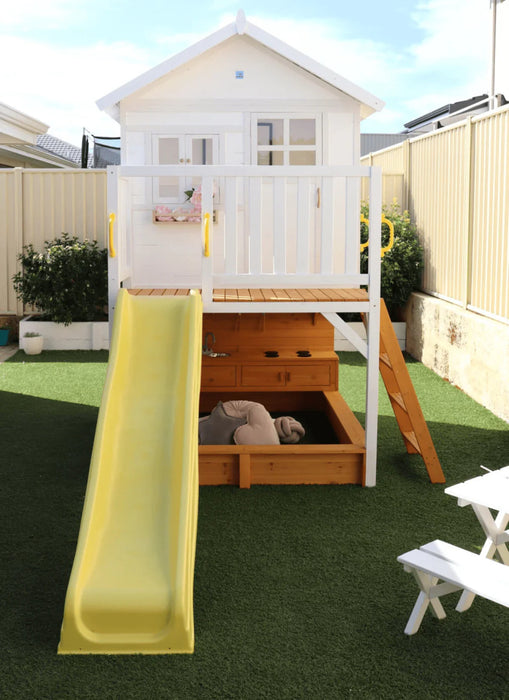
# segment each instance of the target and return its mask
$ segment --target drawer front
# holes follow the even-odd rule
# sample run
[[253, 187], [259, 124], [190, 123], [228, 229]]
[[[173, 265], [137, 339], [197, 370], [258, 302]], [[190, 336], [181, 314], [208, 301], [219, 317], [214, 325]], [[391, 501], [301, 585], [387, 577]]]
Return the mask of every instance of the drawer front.
[[331, 382], [331, 369], [329, 363], [311, 364], [304, 364], [287, 367], [286, 372], [286, 387], [310, 387], [329, 386]]
[[202, 373], [201, 380], [202, 388], [228, 387], [236, 387], [236, 369], [235, 365], [231, 365], [223, 366], [219, 365], [217, 366], [202, 366]]
[[270, 387], [285, 386], [285, 368], [280, 365], [243, 365], [241, 369], [241, 382], [242, 386], [259, 387], [266, 386]]

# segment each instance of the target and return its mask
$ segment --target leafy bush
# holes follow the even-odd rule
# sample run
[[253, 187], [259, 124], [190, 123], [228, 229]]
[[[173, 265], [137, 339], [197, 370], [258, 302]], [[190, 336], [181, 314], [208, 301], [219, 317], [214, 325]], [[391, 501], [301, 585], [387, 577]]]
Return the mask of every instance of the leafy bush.
[[31, 244], [23, 248], [23, 252], [18, 257], [22, 267], [22, 271], [13, 276], [13, 283], [18, 297], [24, 304], [33, 306], [40, 310], [48, 320], [67, 325], [76, 321], [86, 321], [103, 320], [107, 303], [108, 274], [107, 269], [107, 250], [99, 248], [97, 242], [82, 241], [64, 232], [61, 237], [54, 240], [45, 242], [45, 252], [38, 253]]
[[[392, 319], [398, 310], [404, 307], [412, 292], [419, 284], [423, 266], [423, 251], [418, 239], [415, 225], [410, 222], [408, 211], [401, 211], [395, 199], [391, 206], [382, 208], [386, 218], [394, 224], [394, 245], [384, 256], [381, 261], [381, 293]], [[361, 252], [361, 273], [368, 273], [368, 251], [372, 248], [369, 246]], [[388, 245], [390, 234], [388, 225], [382, 224], [382, 247]], [[365, 224], [361, 224], [361, 242], [365, 243], [368, 238], [368, 228]], [[364, 203], [361, 208], [362, 214], [369, 220], [369, 207]]]

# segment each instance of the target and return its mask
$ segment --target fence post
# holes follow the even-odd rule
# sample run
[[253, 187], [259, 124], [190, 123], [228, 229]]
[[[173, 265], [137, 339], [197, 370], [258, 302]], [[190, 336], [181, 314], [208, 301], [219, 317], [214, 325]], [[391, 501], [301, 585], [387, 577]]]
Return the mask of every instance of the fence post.
[[[21, 265], [18, 260], [18, 256], [22, 251], [24, 243], [23, 226], [23, 168], [19, 167], [14, 167], [14, 194], [13, 198], [14, 208], [14, 218], [13, 216], [14, 228], [13, 236], [14, 238], [14, 249], [16, 253], [16, 258], [14, 264], [14, 269], [16, 273], [21, 271]], [[16, 298], [15, 307], [17, 316], [22, 316], [24, 312], [23, 302]], [[9, 289], [13, 291], [12, 282], [12, 274], [8, 281]]]
[[473, 236], [473, 190], [474, 160], [475, 154], [473, 141], [474, 137], [474, 128], [471, 115], [469, 116], [465, 128], [466, 133], [465, 138], [465, 157], [466, 161], [465, 176], [465, 189], [468, 198], [465, 208], [465, 220], [464, 224], [466, 239], [466, 254], [464, 262], [462, 300], [463, 308], [467, 308], [470, 303], [471, 298], [472, 278], [472, 258]]
[[[411, 144], [409, 139], [406, 139], [403, 143], [403, 167], [404, 179], [403, 188], [404, 200], [401, 204], [401, 209], [410, 211], [410, 195], [411, 191], [410, 186], [411, 158]], [[410, 216], [413, 216], [412, 212]]]

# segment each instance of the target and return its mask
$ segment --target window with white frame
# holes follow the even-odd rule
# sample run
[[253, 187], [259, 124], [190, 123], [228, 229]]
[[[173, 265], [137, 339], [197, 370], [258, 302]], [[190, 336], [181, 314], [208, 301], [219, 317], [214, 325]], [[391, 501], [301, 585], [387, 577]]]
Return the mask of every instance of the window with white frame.
[[[218, 162], [218, 135], [187, 135], [153, 135], [153, 163], [160, 165], [211, 165]], [[154, 201], [164, 203], [183, 203], [186, 198], [185, 192], [198, 185], [200, 181], [192, 178], [173, 176], [154, 177]]]
[[283, 114], [273, 115], [253, 114], [253, 126], [252, 130], [253, 142], [253, 161], [258, 165], [316, 165], [321, 163], [321, 124], [318, 115]]

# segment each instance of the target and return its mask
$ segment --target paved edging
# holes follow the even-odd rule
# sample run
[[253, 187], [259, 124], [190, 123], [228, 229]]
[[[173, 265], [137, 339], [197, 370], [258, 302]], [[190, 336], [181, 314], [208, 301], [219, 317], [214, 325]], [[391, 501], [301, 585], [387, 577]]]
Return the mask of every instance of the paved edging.
[[4, 362], [11, 357], [17, 352], [19, 348], [17, 344], [15, 345], [9, 345], [0, 347], [0, 363]]

